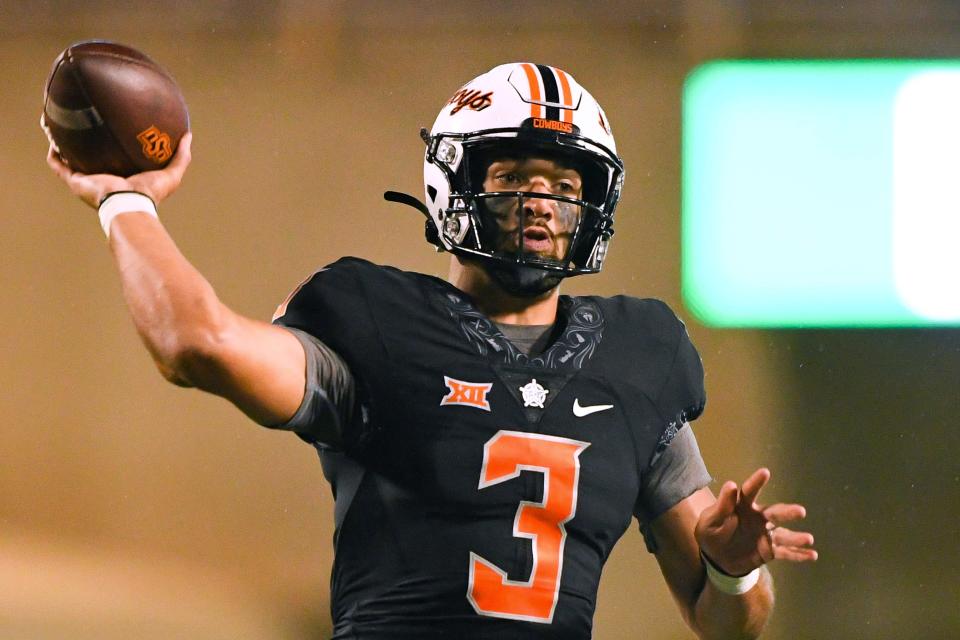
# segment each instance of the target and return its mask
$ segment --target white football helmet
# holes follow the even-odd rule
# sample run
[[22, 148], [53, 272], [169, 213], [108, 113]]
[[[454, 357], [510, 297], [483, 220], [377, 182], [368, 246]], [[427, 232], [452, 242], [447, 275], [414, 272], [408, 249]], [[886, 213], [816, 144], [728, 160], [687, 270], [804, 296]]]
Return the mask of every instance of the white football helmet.
[[[507, 266], [533, 267], [550, 272], [554, 287], [561, 277], [600, 271], [613, 233], [613, 215], [620, 196], [624, 172], [606, 115], [590, 93], [580, 86], [572, 76], [557, 68], [530, 63], [513, 63], [498, 66], [461, 87], [442, 109], [430, 132], [420, 131], [427, 145], [424, 163], [424, 176], [428, 239], [437, 246], [455, 254], [480, 258], [501, 271]], [[544, 198], [577, 213], [565, 254], [548, 258], [523, 250], [523, 244], [510, 251], [494, 246], [496, 233], [491, 213], [507, 197], [512, 198], [521, 211], [531, 198]], [[517, 157], [546, 157], [580, 172], [583, 188], [579, 198], [524, 192], [484, 192], [483, 177], [490, 162], [502, 156]]]

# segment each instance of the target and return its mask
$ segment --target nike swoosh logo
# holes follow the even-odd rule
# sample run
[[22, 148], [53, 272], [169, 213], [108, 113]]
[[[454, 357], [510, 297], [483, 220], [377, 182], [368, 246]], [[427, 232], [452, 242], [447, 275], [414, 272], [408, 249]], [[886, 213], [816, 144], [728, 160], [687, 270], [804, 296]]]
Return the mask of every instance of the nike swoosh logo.
[[575, 399], [573, 406], [573, 412], [576, 417], [583, 417], [598, 412], [610, 409], [614, 407], [612, 404], [602, 405], [580, 406], [579, 399]]

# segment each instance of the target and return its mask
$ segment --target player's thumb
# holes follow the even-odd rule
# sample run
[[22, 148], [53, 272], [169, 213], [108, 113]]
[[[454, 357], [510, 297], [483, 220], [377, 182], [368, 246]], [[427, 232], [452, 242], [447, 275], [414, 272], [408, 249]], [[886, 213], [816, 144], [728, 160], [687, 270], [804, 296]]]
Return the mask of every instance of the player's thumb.
[[180, 140], [176, 153], [170, 163], [170, 166], [181, 176], [191, 161], [192, 157], [191, 144], [192, 146], [192, 131], [187, 131]]

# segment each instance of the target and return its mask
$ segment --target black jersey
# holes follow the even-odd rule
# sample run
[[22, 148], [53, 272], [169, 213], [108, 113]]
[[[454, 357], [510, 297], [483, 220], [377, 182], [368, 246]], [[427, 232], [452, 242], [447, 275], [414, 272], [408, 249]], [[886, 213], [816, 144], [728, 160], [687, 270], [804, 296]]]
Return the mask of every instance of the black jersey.
[[636, 511], [641, 479], [657, 449], [665, 445], [680, 425], [699, 416], [705, 403], [702, 366], [682, 324], [662, 302], [625, 297], [560, 297], [556, 338], [544, 353], [528, 357], [513, 346], [461, 291], [440, 279], [346, 258], [315, 274], [288, 301], [277, 322], [309, 332], [333, 348], [351, 368], [359, 390], [356, 416], [342, 427], [343, 446], [336, 450], [318, 444], [323, 468], [336, 493], [336, 552], [331, 591], [335, 638], [589, 638], [602, 565]]

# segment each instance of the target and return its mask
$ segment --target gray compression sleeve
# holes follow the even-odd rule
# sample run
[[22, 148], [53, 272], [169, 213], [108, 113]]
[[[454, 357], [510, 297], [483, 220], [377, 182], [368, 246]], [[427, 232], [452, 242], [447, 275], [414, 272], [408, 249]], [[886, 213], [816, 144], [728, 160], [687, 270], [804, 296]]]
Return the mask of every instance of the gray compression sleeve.
[[635, 514], [638, 520], [650, 552], [656, 552], [656, 543], [649, 529], [649, 524], [672, 507], [698, 490], [709, 485], [712, 480], [703, 461], [696, 438], [689, 424], [685, 424], [671, 441], [664, 451], [655, 458], [648, 473], [643, 478], [640, 497]]
[[354, 379], [348, 367], [339, 355], [317, 338], [303, 331], [289, 327], [282, 327], [296, 336], [305, 350], [306, 362], [306, 380], [304, 397], [297, 411], [288, 422], [272, 428], [292, 431], [311, 443], [337, 445], [342, 441], [343, 432], [353, 417], [356, 392]]

